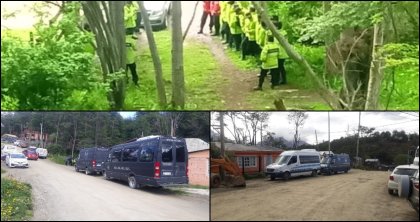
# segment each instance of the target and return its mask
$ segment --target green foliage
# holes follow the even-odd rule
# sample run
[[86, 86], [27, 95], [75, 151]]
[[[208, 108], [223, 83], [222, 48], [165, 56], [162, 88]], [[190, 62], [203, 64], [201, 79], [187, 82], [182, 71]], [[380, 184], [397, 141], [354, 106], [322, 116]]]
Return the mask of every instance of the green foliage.
[[409, 160], [409, 156], [406, 154], [399, 154], [395, 156], [393, 160], [394, 161], [393, 163], [397, 165], [402, 165], [407, 164], [407, 160]]
[[64, 151], [61, 145], [57, 144], [50, 144], [45, 148], [47, 149], [49, 153], [49, 157], [55, 154], [64, 154]]
[[49, 155], [48, 158], [52, 161], [58, 164], [64, 165], [66, 160], [66, 156], [58, 154], [52, 154], [54, 155]]
[[20, 182], [14, 179], [6, 178], [1, 177], [1, 221], [24, 221], [29, 220], [32, 216], [32, 209], [31, 186], [28, 184]]

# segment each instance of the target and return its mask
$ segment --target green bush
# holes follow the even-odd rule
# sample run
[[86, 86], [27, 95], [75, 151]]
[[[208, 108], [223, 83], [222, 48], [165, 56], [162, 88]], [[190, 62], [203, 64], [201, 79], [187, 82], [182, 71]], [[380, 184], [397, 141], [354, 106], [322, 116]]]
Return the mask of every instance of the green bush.
[[31, 187], [29, 184], [23, 183], [13, 179], [5, 178], [1, 178], [1, 221], [20, 221], [29, 220], [32, 216], [32, 208]]
[[399, 154], [395, 156], [393, 162], [394, 160], [394, 164], [398, 165], [402, 165], [407, 164], [407, 159], [410, 157], [406, 154]]
[[50, 156], [54, 154], [60, 154], [64, 155], [65, 153], [65, 152], [61, 146], [62, 145], [56, 144], [50, 144], [48, 145], [47, 145], [46, 149], [47, 149], [49, 153], [49, 157]]
[[49, 155], [49, 159], [54, 162], [58, 164], [64, 165], [66, 160], [66, 156], [65, 155], [57, 154], [52, 154], [54, 155]]

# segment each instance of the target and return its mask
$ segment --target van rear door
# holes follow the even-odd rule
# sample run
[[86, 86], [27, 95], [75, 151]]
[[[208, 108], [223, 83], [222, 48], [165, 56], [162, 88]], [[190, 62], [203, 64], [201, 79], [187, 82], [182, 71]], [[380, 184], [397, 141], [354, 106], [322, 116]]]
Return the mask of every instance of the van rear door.
[[162, 159], [161, 174], [162, 178], [169, 177], [186, 177], [187, 161], [187, 152], [185, 143], [181, 141], [177, 140], [163, 140], [161, 144]]

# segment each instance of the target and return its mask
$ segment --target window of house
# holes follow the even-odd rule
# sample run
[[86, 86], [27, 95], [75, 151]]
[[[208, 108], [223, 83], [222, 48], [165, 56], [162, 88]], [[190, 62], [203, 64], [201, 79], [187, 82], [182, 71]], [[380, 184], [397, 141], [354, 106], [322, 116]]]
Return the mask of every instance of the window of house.
[[242, 166], [242, 160], [243, 162], [243, 166], [246, 167], [255, 167], [257, 166], [256, 162], [256, 157], [254, 156], [239, 156], [241, 157], [237, 157], [237, 162], [239, 167], [241, 168]]

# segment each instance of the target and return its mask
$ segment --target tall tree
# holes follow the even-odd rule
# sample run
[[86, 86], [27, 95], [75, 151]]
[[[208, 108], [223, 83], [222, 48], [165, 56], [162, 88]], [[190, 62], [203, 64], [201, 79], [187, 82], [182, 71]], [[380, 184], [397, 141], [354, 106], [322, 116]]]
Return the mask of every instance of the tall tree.
[[295, 133], [294, 134], [293, 149], [296, 149], [299, 144], [300, 140], [300, 135], [299, 131], [301, 127], [302, 128], [305, 122], [305, 121], [308, 117], [308, 115], [304, 112], [300, 112], [300, 111], [298, 112], [292, 112], [288, 114], [288, 119], [290, 124], [291, 123], [293, 125]]
[[124, 108], [125, 92], [125, 86], [124, 75], [126, 67], [125, 27], [124, 26], [124, 1], [82, 1], [82, 5], [85, 16], [89, 24], [90, 28], [95, 35], [96, 41], [96, 48], [101, 64], [104, 83], [110, 83], [111, 89], [108, 99], [113, 110], [121, 110]]
[[181, 19], [182, 15], [181, 5], [181, 1], [173, 1], [172, 4], [172, 65], [172, 104], [175, 109], [179, 107], [184, 108], [185, 104], [185, 86], [184, 75], [183, 52], [183, 42], [182, 23]]

